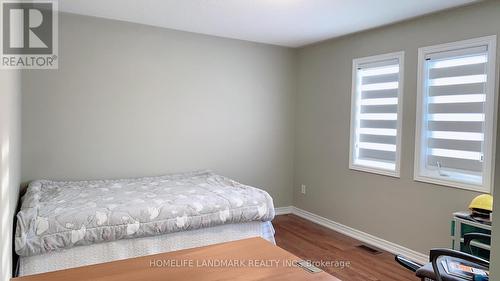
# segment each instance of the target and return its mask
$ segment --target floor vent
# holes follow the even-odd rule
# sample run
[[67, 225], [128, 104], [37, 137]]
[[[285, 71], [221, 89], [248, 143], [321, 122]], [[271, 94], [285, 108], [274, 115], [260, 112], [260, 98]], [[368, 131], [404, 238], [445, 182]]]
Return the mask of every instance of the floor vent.
[[357, 246], [357, 247], [374, 255], [382, 254], [382, 252], [376, 249], [366, 245], [361, 245]]

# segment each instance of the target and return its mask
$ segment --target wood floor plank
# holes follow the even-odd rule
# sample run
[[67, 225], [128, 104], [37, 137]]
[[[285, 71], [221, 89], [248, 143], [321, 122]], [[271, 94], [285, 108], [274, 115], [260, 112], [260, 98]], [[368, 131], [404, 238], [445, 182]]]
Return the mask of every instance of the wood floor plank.
[[344, 281], [418, 281], [414, 274], [400, 266], [394, 260], [394, 255], [384, 251], [378, 254], [373, 254], [365, 250], [359, 248], [363, 243], [357, 240], [301, 218], [294, 215], [282, 215], [277, 217], [273, 220], [273, 224], [276, 231], [276, 243], [282, 248], [304, 259], [318, 262], [322, 261], [333, 262], [348, 262], [351, 264], [347, 267], [341, 267], [335, 264], [328, 267], [320, 266], [323, 270]]

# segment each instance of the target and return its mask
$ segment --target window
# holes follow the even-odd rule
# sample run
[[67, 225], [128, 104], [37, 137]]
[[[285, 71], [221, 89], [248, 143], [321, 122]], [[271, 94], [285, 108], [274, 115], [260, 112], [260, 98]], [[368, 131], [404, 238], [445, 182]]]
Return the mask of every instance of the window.
[[353, 76], [351, 110], [350, 159], [350, 168], [352, 169], [399, 177], [401, 137], [401, 124], [402, 102], [404, 52], [388, 54], [357, 59], [353, 60]]
[[419, 48], [419, 60], [415, 167], [415, 180], [490, 193], [493, 179], [494, 154], [495, 70], [495, 64], [496, 36], [481, 38], [423, 48]]

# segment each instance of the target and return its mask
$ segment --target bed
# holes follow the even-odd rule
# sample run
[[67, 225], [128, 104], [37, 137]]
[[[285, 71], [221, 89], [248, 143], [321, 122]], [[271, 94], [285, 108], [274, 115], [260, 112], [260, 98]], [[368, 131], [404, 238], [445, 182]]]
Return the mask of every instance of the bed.
[[15, 243], [16, 252], [20, 257], [19, 275], [21, 276], [128, 258], [201, 246], [259, 236], [274, 243], [274, 232], [271, 221], [274, 217], [274, 208], [272, 199], [266, 191], [241, 184], [235, 181], [208, 171], [195, 172], [133, 179], [87, 181], [54, 181], [42, 180], [31, 182], [22, 200], [21, 208], [17, 216]]

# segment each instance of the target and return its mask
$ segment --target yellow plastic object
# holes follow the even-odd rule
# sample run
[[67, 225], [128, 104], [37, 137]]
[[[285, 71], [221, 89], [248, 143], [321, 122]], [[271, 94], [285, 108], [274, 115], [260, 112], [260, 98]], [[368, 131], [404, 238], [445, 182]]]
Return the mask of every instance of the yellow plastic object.
[[493, 208], [493, 198], [491, 195], [487, 194], [483, 194], [476, 197], [472, 200], [468, 208], [472, 210], [476, 209], [483, 210], [490, 212], [492, 212]]

